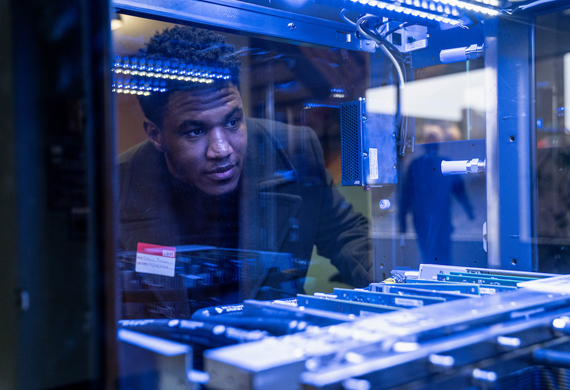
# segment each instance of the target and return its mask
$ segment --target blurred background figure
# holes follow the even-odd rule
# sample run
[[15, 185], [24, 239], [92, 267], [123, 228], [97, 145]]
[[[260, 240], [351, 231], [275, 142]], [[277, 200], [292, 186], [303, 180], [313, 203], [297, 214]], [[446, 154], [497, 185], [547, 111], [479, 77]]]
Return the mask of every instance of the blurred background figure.
[[423, 143], [434, 145], [427, 149], [428, 153], [413, 160], [409, 167], [403, 182], [400, 215], [401, 246], [404, 246], [404, 234], [406, 230], [406, 216], [409, 212], [413, 212], [413, 221], [421, 254], [423, 263], [451, 264], [451, 236], [453, 229], [451, 221], [451, 196], [455, 196], [469, 218], [474, 219], [473, 208], [467, 196], [463, 180], [460, 176], [443, 176], [440, 168], [442, 160], [449, 160], [445, 157], [438, 154], [438, 142], [455, 140], [457, 130], [452, 127], [448, 129], [436, 124], [425, 124], [422, 130]]

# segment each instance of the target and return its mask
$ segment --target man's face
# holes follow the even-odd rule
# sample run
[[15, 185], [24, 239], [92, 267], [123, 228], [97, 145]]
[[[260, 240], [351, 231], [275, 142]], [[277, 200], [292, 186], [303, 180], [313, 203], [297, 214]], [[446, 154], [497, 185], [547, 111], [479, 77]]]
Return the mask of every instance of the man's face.
[[244, 165], [247, 143], [247, 132], [240, 93], [235, 85], [231, 84], [221, 89], [202, 89], [194, 91], [177, 91], [170, 96], [161, 128], [149, 121], [145, 121], [145, 129], [151, 141], [159, 151], [164, 152], [168, 168], [171, 174], [182, 182], [194, 185], [206, 194], [217, 196], [230, 192], [236, 188]]

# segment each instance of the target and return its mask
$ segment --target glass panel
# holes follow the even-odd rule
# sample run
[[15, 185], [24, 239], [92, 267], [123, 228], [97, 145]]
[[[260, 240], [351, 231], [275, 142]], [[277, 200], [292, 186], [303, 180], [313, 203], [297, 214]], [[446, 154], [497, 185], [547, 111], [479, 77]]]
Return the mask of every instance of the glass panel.
[[415, 70], [414, 82], [409, 83], [402, 96], [403, 111], [406, 116], [415, 117], [415, 140], [416, 144], [478, 139], [485, 138], [485, 84], [484, 63], [483, 59], [477, 59], [454, 64], [440, 65]]
[[537, 222], [539, 250], [539, 267], [544, 271], [566, 273], [570, 272], [570, 229], [569, 176], [570, 168], [570, 117], [567, 113], [570, 97], [570, 12], [567, 10], [563, 12], [537, 16], [536, 41], [536, 109], [538, 200], [538, 218]]
[[[390, 269], [400, 266], [416, 269], [422, 263], [465, 265], [483, 267], [487, 266], [487, 255], [483, 246], [483, 226], [486, 220], [486, 181], [484, 175], [443, 175], [442, 170], [442, 161], [485, 160], [485, 75], [484, 62], [482, 58], [450, 64], [418, 67], [408, 72], [405, 87], [399, 89], [394, 85], [381, 86], [367, 90], [367, 114], [398, 115], [400, 120], [396, 127], [400, 139], [413, 136], [407, 147], [399, 150], [398, 163], [398, 182], [395, 187], [374, 188], [372, 192], [373, 232], [377, 278], [381, 278], [389, 274]], [[421, 64], [421, 51], [410, 53], [412, 61]], [[387, 208], [382, 208], [382, 202], [393, 205]], [[433, 45], [442, 44], [434, 38]], [[438, 37], [445, 43], [448, 38]], [[377, 62], [374, 66], [382, 67]]]
[[[483, 267], [505, 268], [522, 278], [530, 275], [523, 271], [569, 272], [569, 189], [568, 185], [570, 126], [565, 112], [570, 98], [570, 12], [537, 16], [536, 63], [532, 63], [532, 26], [515, 18], [485, 18], [461, 13], [456, 4], [419, 2], [391, 3], [360, 1], [356, 11], [335, 10], [353, 33], [337, 30], [335, 37], [344, 44], [353, 39], [378, 48], [370, 53], [287, 41], [279, 28], [269, 31], [281, 39], [242, 31], [203, 26], [179, 25], [125, 15], [114, 33], [113, 87], [118, 133], [118, 162], [120, 178], [118, 275], [119, 369], [121, 388], [168, 388], [186, 385], [188, 380], [204, 384], [204, 350], [353, 320], [359, 316], [420, 306], [428, 301], [394, 298], [387, 307], [373, 296], [388, 285], [410, 281], [421, 264], [436, 264], [426, 282], [457, 275], [443, 276], [441, 265], [462, 266], [453, 270], [479, 273]], [[463, 294], [487, 294], [516, 289], [516, 279], [501, 287], [461, 286]], [[365, 15], [355, 24], [359, 10], [377, 6], [391, 17]], [[395, 13], [426, 19], [426, 25], [392, 20]], [[288, 27], [292, 31], [319, 7], [318, 3]], [[263, 16], [269, 20], [280, 9], [294, 10], [281, 4]], [[234, 360], [227, 366], [240, 367], [241, 360], [229, 352]], [[237, 387], [228, 374], [227, 388]], [[383, 280], [385, 284], [357, 290]], [[536, 114], [536, 150], [535, 141], [533, 108]], [[497, 285], [493, 278], [479, 284]], [[452, 28], [467, 22], [469, 29]], [[536, 84], [531, 83], [535, 64]], [[484, 9], [491, 16], [500, 11]]]
[[340, 102], [357, 100], [365, 93], [368, 55], [342, 49], [310, 47], [227, 33], [221, 33], [122, 15], [122, 27], [114, 30], [115, 61], [114, 84], [117, 111], [120, 175], [120, 239], [119, 276], [122, 293], [121, 318], [189, 318], [198, 309], [250, 299], [275, 299], [295, 296], [297, 292], [332, 291], [333, 286], [364, 286], [371, 281], [371, 259], [368, 240], [369, 195], [360, 188], [335, 188], [341, 177], [340, 154]]

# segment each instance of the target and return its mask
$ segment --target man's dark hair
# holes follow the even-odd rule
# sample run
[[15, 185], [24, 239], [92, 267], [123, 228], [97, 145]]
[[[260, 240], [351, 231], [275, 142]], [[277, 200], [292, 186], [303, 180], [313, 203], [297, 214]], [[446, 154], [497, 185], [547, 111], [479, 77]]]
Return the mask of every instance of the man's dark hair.
[[[148, 41], [146, 48], [139, 51], [139, 57], [149, 60], [178, 61], [186, 64], [199, 65], [229, 71], [230, 81], [239, 88], [239, 75], [241, 63], [234, 54], [234, 48], [226, 42], [225, 37], [208, 30], [184, 26], [176, 26], [157, 33]], [[157, 125], [161, 127], [169, 97], [172, 92], [197, 87], [188, 82], [168, 80], [166, 92], [155, 92], [148, 96], [139, 96], [140, 105], [146, 117]], [[228, 81], [215, 81], [220, 86], [227, 85]]]

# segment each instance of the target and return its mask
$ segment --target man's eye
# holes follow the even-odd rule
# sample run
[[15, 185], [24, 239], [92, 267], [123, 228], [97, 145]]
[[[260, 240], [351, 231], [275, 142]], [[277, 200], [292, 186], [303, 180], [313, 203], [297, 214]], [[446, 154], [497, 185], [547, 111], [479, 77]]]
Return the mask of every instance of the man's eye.
[[238, 119], [234, 119], [230, 120], [227, 124], [228, 127], [237, 127], [240, 122], [240, 120]]
[[194, 129], [196, 130], [191, 130], [184, 133], [186, 135], [192, 137], [196, 137], [203, 134], [204, 132], [204, 130], [202, 129]]

